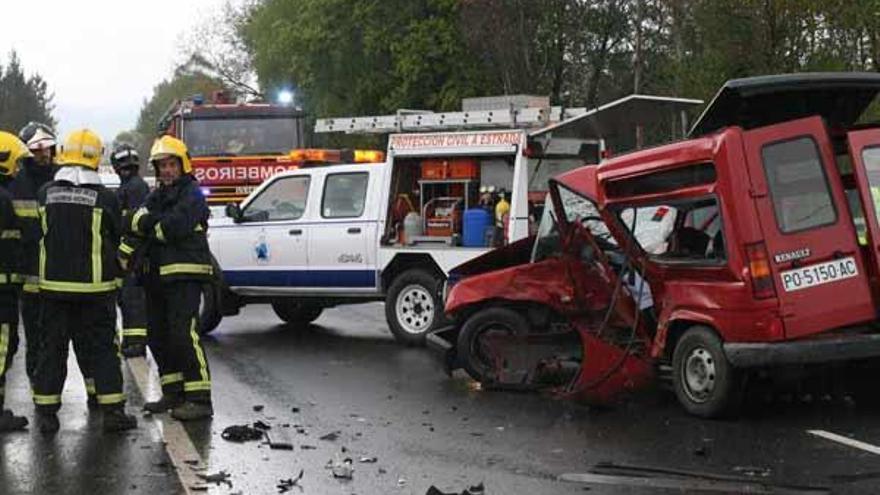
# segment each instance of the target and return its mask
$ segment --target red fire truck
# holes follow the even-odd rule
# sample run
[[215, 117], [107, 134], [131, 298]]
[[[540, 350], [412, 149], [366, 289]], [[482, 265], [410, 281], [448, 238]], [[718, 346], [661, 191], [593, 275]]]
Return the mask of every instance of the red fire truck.
[[193, 160], [194, 174], [201, 184], [210, 204], [224, 204], [241, 201], [266, 179], [277, 173], [307, 165], [365, 161], [382, 161], [382, 156], [359, 156], [339, 150], [307, 149], [308, 139], [305, 127], [305, 116], [301, 109], [293, 106], [261, 102], [234, 103], [222, 90], [214, 93], [209, 103], [199, 96], [176, 102], [166, 111], [159, 124], [160, 132], [182, 139], [187, 145]]

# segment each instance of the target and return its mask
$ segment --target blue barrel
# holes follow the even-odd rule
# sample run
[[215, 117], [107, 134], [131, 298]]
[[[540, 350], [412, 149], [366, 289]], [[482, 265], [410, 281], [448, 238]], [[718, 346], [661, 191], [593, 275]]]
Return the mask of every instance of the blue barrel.
[[485, 231], [492, 226], [492, 215], [486, 210], [482, 208], [474, 208], [465, 210], [463, 220], [463, 232], [462, 245], [468, 247], [480, 247], [485, 246]]

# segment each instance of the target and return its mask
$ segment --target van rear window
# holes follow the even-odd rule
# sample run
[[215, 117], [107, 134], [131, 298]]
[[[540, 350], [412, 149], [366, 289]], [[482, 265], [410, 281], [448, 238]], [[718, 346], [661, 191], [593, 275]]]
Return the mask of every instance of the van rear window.
[[816, 143], [810, 137], [802, 137], [797, 139], [769, 144], [762, 149], [763, 164], [774, 208], [777, 224], [782, 233], [791, 233], [835, 223], [837, 218], [828, 182]]

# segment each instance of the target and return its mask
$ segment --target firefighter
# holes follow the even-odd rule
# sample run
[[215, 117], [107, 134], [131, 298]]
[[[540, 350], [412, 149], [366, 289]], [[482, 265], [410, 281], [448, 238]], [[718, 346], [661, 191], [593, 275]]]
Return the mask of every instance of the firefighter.
[[[19, 264], [19, 274], [22, 284], [20, 305], [26, 343], [25, 364], [27, 375], [32, 382], [37, 360], [37, 354], [43, 332], [40, 327], [41, 297], [39, 291], [38, 270], [39, 246], [42, 233], [38, 217], [37, 192], [43, 185], [51, 180], [57, 169], [55, 164], [56, 138], [53, 130], [47, 125], [36, 122], [30, 122], [19, 131], [19, 138], [26, 144], [32, 155], [24, 159], [21, 168], [9, 188], [21, 232], [21, 258]], [[95, 392], [88, 352], [82, 349], [79, 342], [75, 342], [74, 349], [81, 372], [84, 378], [89, 407], [96, 408]]]
[[31, 156], [30, 152], [17, 136], [6, 132], [0, 132], [0, 432], [23, 430], [29, 422], [25, 417], [17, 416], [10, 411], [4, 408], [5, 388], [5, 378], [18, 347], [18, 289], [14, 279], [17, 268], [21, 234], [15, 214], [11, 196], [6, 189], [16, 173], [21, 160]]
[[[122, 345], [121, 352], [126, 357], [139, 357], [145, 355], [145, 347], [147, 336], [145, 298], [143, 290], [134, 274], [129, 274], [123, 278], [123, 283], [119, 296], [119, 304], [122, 314]], [[117, 192], [117, 198], [122, 209], [123, 218], [126, 218], [142, 204], [149, 193], [149, 187], [143, 179], [138, 174], [140, 163], [138, 153], [132, 145], [123, 144], [116, 147], [111, 156], [111, 162], [120, 180], [120, 186]]]
[[162, 399], [145, 404], [144, 409], [156, 413], [172, 410], [172, 417], [182, 421], [212, 417], [211, 384], [208, 363], [198, 334], [198, 318], [202, 284], [211, 278], [213, 271], [206, 233], [209, 211], [204, 197], [192, 172], [191, 160], [184, 142], [170, 136], [163, 136], [155, 141], [151, 149], [150, 162], [155, 169], [160, 186], [147, 197], [144, 205], [132, 214], [129, 231], [140, 239], [123, 242], [120, 246], [120, 260], [125, 267], [139, 242], [145, 243], [141, 267], [146, 295], [148, 324], [148, 344], [157, 362], [162, 388]]
[[115, 195], [101, 184], [97, 169], [103, 153], [103, 146], [99, 137], [87, 128], [70, 133], [60, 149], [59, 169], [54, 178], [39, 190], [37, 197], [43, 234], [39, 259], [39, 283], [42, 300], [41, 328], [44, 333], [40, 348], [32, 386], [38, 426], [42, 432], [55, 432], [59, 427], [57, 415], [66, 376], [68, 347], [71, 339], [89, 354], [93, 363], [96, 399], [103, 413], [103, 430], [120, 431], [136, 427], [136, 418], [125, 413], [122, 377], [116, 343], [116, 294], [119, 272], [116, 257], [121, 231], [121, 213]]

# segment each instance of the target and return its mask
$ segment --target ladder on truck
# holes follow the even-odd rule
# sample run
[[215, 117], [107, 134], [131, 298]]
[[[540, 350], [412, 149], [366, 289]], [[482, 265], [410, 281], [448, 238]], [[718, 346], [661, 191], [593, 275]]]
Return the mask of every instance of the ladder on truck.
[[343, 132], [347, 134], [383, 134], [392, 133], [489, 129], [540, 128], [586, 114], [588, 109], [582, 107], [574, 108], [564, 108], [560, 106], [516, 108], [503, 109], [445, 112], [438, 112], [402, 109], [390, 115], [330, 118], [316, 119], [314, 133], [326, 133]]

